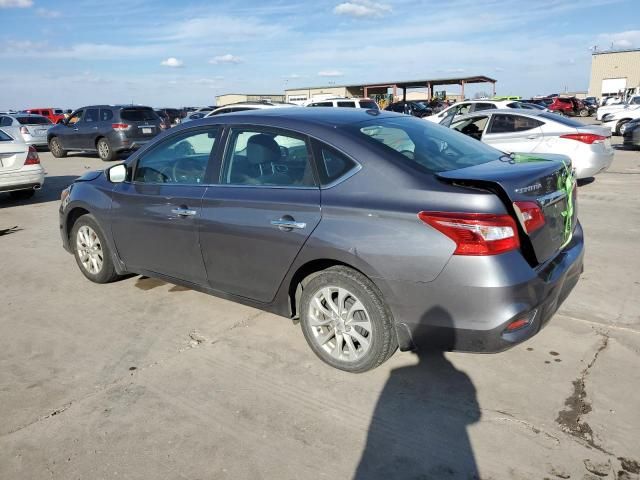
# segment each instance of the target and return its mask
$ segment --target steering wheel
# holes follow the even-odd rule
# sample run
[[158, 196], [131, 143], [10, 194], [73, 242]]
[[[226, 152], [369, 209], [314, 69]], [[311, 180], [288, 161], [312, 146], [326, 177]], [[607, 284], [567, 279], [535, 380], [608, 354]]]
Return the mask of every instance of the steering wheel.
[[198, 160], [194, 158], [184, 157], [179, 159], [173, 164], [172, 171], [172, 177], [175, 183], [198, 183], [201, 181], [203, 172], [202, 166]]

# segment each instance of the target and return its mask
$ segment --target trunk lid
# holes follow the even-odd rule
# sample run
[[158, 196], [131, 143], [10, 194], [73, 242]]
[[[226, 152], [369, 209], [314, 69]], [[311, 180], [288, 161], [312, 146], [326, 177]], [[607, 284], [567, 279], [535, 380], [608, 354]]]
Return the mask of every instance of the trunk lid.
[[[501, 159], [470, 167], [438, 173], [439, 178], [448, 182], [468, 186], [475, 186], [491, 190], [500, 197], [510, 213], [516, 218], [519, 228], [523, 254], [533, 265], [543, 263], [554, 256], [570, 240], [577, 221], [575, 177], [572, 171], [570, 159], [566, 156], [548, 154], [517, 154], [505, 155]], [[527, 234], [514, 206], [514, 202], [535, 202], [541, 209], [545, 218], [545, 224], [540, 228]]]
[[28, 148], [25, 143], [17, 142], [10, 142], [0, 141], [0, 173], [5, 173], [21, 169], [24, 165], [25, 160], [28, 152]]

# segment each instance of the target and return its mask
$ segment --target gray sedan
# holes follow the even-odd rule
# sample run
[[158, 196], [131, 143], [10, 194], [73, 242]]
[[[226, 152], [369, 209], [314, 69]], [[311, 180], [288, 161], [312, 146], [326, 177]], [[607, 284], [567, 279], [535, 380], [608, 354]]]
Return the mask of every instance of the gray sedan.
[[27, 145], [38, 146], [47, 146], [47, 134], [49, 130], [53, 125], [49, 119], [40, 115], [30, 114], [15, 114], [11, 115], [0, 115], [0, 127], [15, 138], [21, 138]]
[[191, 122], [164, 132], [131, 156], [125, 163], [84, 175], [61, 193], [60, 228], [64, 248], [74, 255], [81, 272], [91, 281], [105, 284], [130, 273], [151, 276], [298, 320], [312, 352], [331, 366], [351, 372], [363, 372], [384, 363], [397, 349], [436, 348], [488, 352], [502, 351], [534, 335], [547, 323], [578, 281], [583, 263], [583, 233], [577, 218], [575, 181], [568, 164], [559, 158], [538, 157], [523, 163], [450, 129], [409, 116], [363, 109], [269, 109], [216, 116]]

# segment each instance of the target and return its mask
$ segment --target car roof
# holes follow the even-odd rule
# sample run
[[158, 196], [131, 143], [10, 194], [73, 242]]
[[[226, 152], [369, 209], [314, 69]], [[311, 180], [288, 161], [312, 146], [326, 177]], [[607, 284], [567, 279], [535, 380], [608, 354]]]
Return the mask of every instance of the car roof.
[[277, 108], [255, 109], [218, 116], [212, 116], [194, 121], [201, 124], [214, 123], [231, 123], [235, 120], [241, 119], [243, 123], [256, 119], [292, 120], [297, 124], [333, 126], [360, 122], [377, 118], [414, 118], [392, 112], [370, 109], [352, 109], [330, 108], [322, 109], [314, 108], [288, 107], [286, 108]]
[[[518, 108], [510, 108], [508, 109], [493, 109], [483, 110], [459, 116], [454, 120], [456, 121], [464, 119], [488, 114], [492, 115], [498, 113], [498, 114], [517, 115], [533, 117], [541, 116], [545, 113], [550, 113], [543, 110], [522, 109]], [[546, 120], [549, 117], [545, 116]]]

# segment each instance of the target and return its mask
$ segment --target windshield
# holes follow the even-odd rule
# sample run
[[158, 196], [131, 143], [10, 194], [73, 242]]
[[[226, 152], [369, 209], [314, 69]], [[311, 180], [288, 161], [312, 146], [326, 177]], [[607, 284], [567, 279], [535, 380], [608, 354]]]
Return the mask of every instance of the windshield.
[[412, 117], [404, 118], [386, 118], [371, 120], [346, 127], [359, 136], [380, 147], [412, 166], [431, 173], [460, 169], [489, 162], [498, 159], [503, 153], [499, 151], [458, 132]]
[[52, 123], [48, 118], [40, 116], [26, 116], [24, 117], [16, 117], [19, 123], [23, 125], [31, 125], [50, 124]]
[[135, 121], [158, 120], [158, 117], [154, 111], [150, 108], [129, 108], [121, 110], [121, 119], [128, 121]]
[[553, 113], [544, 112], [539, 114], [540, 117], [554, 121], [570, 127], [585, 127], [586, 125], [575, 120], [559, 114]]

